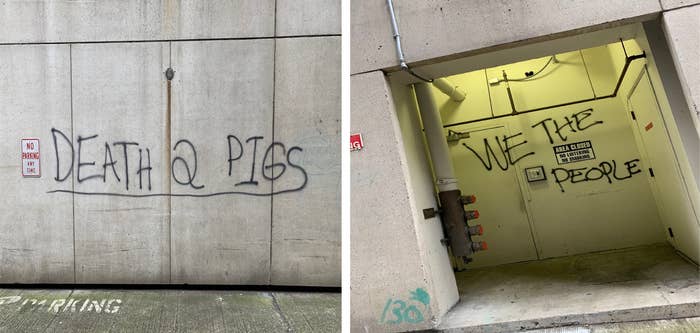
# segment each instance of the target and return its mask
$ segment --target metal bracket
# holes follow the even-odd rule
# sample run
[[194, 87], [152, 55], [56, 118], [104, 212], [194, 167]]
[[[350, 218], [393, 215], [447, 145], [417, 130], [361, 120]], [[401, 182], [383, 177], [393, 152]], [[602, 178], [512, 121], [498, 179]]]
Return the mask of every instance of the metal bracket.
[[425, 219], [428, 219], [433, 218], [442, 212], [438, 209], [432, 208], [426, 208], [428, 209], [423, 209], [423, 214]]
[[458, 141], [462, 139], [469, 138], [470, 136], [469, 132], [459, 132], [451, 130], [448, 130], [448, 135], [446, 136], [447, 142], [454, 142]]
[[171, 68], [167, 68], [165, 73], [166, 77], [167, 80], [170, 81], [174, 78], [174, 75], [175, 71]]

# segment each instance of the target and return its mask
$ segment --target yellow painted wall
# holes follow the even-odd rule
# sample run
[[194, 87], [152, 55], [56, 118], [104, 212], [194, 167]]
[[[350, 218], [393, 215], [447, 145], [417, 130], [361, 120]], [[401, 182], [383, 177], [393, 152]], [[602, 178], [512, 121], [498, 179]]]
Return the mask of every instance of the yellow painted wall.
[[[486, 173], [465, 169], [456, 164], [455, 168], [463, 191], [469, 193], [490, 193], [486, 197], [497, 198], [500, 190], [510, 202], [480, 201], [473, 206], [483, 214], [478, 221], [484, 226], [485, 234], [482, 239], [488, 241], [490, 250], [522, 253], [524, 246], [532, 246], [542, 258], [621, 248], [664, 241], [665, 235], [647, 178], [646, 166], [637, 146], [623, 99], [619, 97], [452, 127], [448, 129], [462, 132], [488, 127], [505, 126], [509, 135], [523, 134], [509, 141], [511, 145], [527, 141], [511, 151], [516, 158], [530, 152], [534, 153], [509, 166], [505, 172], [496, 166]], [[612, 93], [619, 74], [619, 62], [624, 60], [615, 56], [615, 48], [609, 45], [557, 55], [558, 63], [552, 64], [535, 79], [525, 82], [510, 82], [515, 105], [519, 111]], [[504, 83], [490, 86], [486, 80], [496, 77], [501, 78], [504, 69], [509, 78], [523, 77], [525, 71], [537, 71], [548, 61], [547, 57], [453, 76], [448, 80], [467, 90], [467, 98], [461, 103], [453, 102], [436, 89], [435, 94], [444, 124], [452, 124], [511, 112]], [[552, 146], [591, 140], [596, 159], [558, 165]], [[484, 148], [483, 137], [478, 140], [466, 139], [451, 145], [454, 160], [477, 159], [463, 144], [476, 148]], [[597, 180], [585, 181], [585, 173], [594, 168], [601, 168], [601, 163], [617, 164], [617, 179], [604, 176]], [[489, 255], [489, 251], [475, 254], [472, 267], [502, 264], [506, 255]], [[543, 166], [548, 180], [529, 184], [524, 178], [524, 167]], [[515, 220], [524, 219], [529, 223], [532, 236], [510, 232]], [[500, 177], [512, 177], [513, 169], [518, 183], [513, 188], [493, 187]], [[575, 169], [575, 182], [563, 181], [559, 187], [552, 172], [554, 168], [561, 180], [567, 172], [562, 169]], [[572, 119], [572, 125], [563, 127], [562, 138], [554, 133], [554, 121], [561, 125]], [[496, 152], [494, 158], [505, 160], [498, 147], [495, 137], [489, 141]], [[544, 121], [550, 131], [551, 141], [542, 125], [535, 125], [548, 117], [553, 120]], [[588, 109], [592, 110], [578, 115], [580, 123], [576, 126], [574, 114]], [[533, 237], [531, 245], [516, 239]], [[591, 170], [591, 178], [598, 178], [600, 173]], [[499, 216], [497, 221], [489, 218], [489, 210], [492, 216]], [[629, 162], [632, 176], [624, 163]], [[637, 51], [628, 47], [628, 54]]]

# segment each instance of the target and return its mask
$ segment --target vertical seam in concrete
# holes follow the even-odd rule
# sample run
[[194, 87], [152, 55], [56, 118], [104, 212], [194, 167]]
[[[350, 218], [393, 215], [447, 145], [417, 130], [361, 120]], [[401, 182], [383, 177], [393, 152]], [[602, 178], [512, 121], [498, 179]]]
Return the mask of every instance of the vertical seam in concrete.
[[[276, 47], [277, 37], [276, 39], [277, 31], [277, 0], [275, 0], [274, 9], [274, 14], [273, 51], [272, 96], [272, 142], [273, 146], [272, 151], [272, 166], [275, 162], [274, 146], [275, 138], [275, 115], [276, 105], [275, 101], [276, 93], [276, 62], [277, 58]], [[273, 249], [273, 238], [274, 216], [274, 194], [270, 195], [270, 227], [269, 250], [268, 284], [272, 285], [272, 263], [273, 257], [272, 253]], [[271, 193], [275, 193], [274, 192], [274, 173], [271, 182]]]
[[[71, 185], [73, 193], [71, 194], [72, 200], [72, 222], [73, 244], [74, 283], [77, 283], [77, 265], [76, 258], [75, 215], [75, 179], [73, 175], [71, 178]], [[69, 74], [70, 108], [71, 134], [71, 144], [73, 144], [74, 132], [73, 107], [73, 81], [72, 58], [72, 44], [69, 44]]]
[[[165, 168], [168, 172], [166, 187], [167, 192], [165, 193], [171, 194], [172, 190], [171, 186], [172, 180], [172, 170], [170, 169], [171, 145], [171, 80], [166, 79], [167, 90], [166, 121], [166, 131], [165, 135], [166, 145], [166, 164]], [[168, 220], [168, 240], [169, 272], [169, 283], [172, 283], [172, 197], [170, 194], [167, 198]], [[172, 69], [172, 44], [171, 40], [168, 44], [168, 53], [169, 51], [168, 67]]]

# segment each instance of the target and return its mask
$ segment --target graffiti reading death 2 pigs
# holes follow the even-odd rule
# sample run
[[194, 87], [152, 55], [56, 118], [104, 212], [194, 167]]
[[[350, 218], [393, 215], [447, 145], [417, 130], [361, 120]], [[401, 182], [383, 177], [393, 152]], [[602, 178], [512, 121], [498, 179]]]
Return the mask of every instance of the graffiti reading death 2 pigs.
[[[169, 163], [172, 180], [179, 186], [188, 190], [188, 193], [153, 193], [153, 174], [158, 172], [152, 163], [158, 155], [153, 153], [150, 148], [135, 141], [121, 140], [107, 140], [97, 134], [79, 135], [73, 140], [61, 130], [52, 127], [51, 132], [55, 157], [55, 170], [53, 179], [57, 182], [63, 182], [74, 176], [76, 183], [75, 190], [52, 190], [47, 193], [71, 193], [81, 195], [99, 195], [133, 197], [173, 196], [194, 197], [208, 197], [222, 195], [237, 195], [264, 196], [301, 191], [306, 186], [308, 179], [307, 173], [299, 161], [302, 157], [303, 148], [296, 146], [287, 146], [282, 142], [274, 141], [268, 144], [263, 144], [265, 138], [261, 136], [252, 136], [244, 139], [232, 134], [222, 137], [220, 141], [210, 140], [206, 144], [216, 146], [227, 153], [213, 161], [201, 161], [196, 144], [186, 139], [177, 140], [172, 148], [172, 157]], [[221, 180], [231, 182], [231, 191], [210, 192], [206, 190], [207, 186], [198, 173], [201, 163], [213, 163], [222, 163]], [[80, 191], [79, 186], [84, 183], [103, 183], [120, 184], [124, 191]], [[277, 188], [273, 191], [271, 186], [259, 186], [264, 182], [270, 182], [284, 177], [288, 179], [287, 184], [297, 184], [286, 188]], [[251, 162], [242, 163], [244, 157]], [[99, 154], [87, 154], [98, 150]]]

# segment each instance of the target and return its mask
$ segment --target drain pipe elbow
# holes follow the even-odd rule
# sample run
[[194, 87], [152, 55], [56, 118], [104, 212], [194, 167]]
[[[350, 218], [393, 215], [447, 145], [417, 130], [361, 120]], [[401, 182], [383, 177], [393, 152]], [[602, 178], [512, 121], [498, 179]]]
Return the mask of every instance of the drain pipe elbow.
[[432, 84], [442, 92], [451, 98], [454, 102], [460, 102], [464, 100], [466, 96], [466, 92], [459, 87], [453, 84], [448, 80], [444, 78], [438, 78], [433, 80]]

